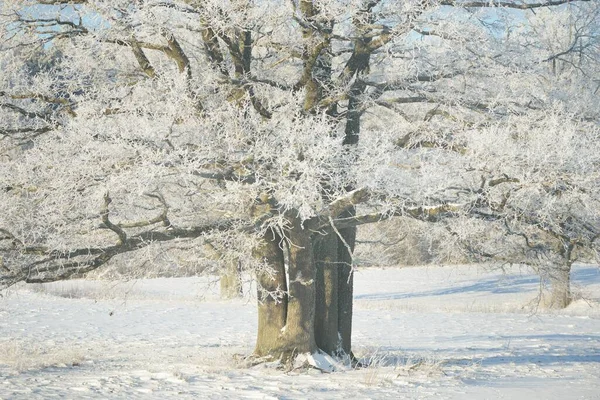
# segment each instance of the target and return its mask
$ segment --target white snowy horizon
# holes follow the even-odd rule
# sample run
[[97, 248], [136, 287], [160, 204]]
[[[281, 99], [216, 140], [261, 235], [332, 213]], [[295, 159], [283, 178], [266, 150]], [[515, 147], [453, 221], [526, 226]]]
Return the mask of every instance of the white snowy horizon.
[[42, 285], [23, 285], [4, 292], [0, 302], [0, 391], [0, 399], [90, 398], [140, 399], [191, 398], [228, 399], [252, 398], [279, 399], [399, 398], [408, 399], [595, 399], [600, 391], [600, 269], [594, 265], [577, 265], [572, 274], [576, 299], [566, 310], [550, 311], [536, 307], [540, 278], [526, 269], [515, 267], [503, 273], [480, 266], [464, 266], [357, 269], [356, 275], [353, 344], [355, 355], [370, 366], [328, 374], [315, 370], [282, 371], [268, 365], [250, 367], [242, 358], [252, 353], [256, 329], [256, 308], [252, 296], [227, 302], [219, 298], [215, 277], [146, 279], [124, 282], [78, 280]]

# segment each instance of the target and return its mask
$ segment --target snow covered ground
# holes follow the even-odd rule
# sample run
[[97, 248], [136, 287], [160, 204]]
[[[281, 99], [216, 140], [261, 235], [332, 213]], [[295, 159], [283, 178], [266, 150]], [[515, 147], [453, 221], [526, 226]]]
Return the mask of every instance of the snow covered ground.
[[252, 352], [256, 323], [254, 299], [220, 301], [216, 293], [218, 286], [209, 278], [157, 279], [122, 283], [75, 281], [18, 287], [2, 293], [0, 300], [0, 398], [5, 399], [195, 398], [218, 399], [334, 399], [349, 398], [370, 399], [600, 399], [600, 268], [588, 265], [576, 267], [573, 276], [577, 300], [568, 309], [556, 312], [535, 309], [540, 281], [526, 270], [513, 269], [504, 274], [475, 266], [419, 267], [400, 269], [363, 269], [356, 272], [355, 309], [353, 342], [356, 355], [372, 361], [371, 367], [328, 374], [317, 371], [285, 372], [264, 366], [248, 367], [240, 357]]

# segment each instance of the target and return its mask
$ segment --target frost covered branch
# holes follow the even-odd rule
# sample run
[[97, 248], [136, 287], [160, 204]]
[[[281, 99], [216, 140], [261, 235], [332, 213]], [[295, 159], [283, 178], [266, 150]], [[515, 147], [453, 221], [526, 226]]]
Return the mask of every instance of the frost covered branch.
[[0, 275], [0, 287], [5, 288], [22, 281], [29, 283], [51, 282], [70, 278], [76, 276], [81, 276], [102, 266], [118, 255], [137, 251], [156, 243], [185, 239], [193, 239], [215, 231], [227, 231], [236, 226], [236, 221], [220, 221], [208, 225], [191, 228], [173, 228], [163, 231], [148, 230], [124, 238], [119, 244], [111, 246], [98, 248], [91, 247], [64, 251], [49, 250], [42, 248], [25, 247], [20, 250], [26, 254], [33, 254], [43, 258], [21, 267], [4, 268], [11, 273]]
[[534, 9], [538, 8], [559, 6], [573, 2], [587, 2], [593, 0], [550, 0], [539, 2], [531, 2], [515, 0], [513, 1], [498, 1], [494, 0], [490, 1], [479, 1], [445, 0], [441, 0], [440, 5], [457, 6], [467, 8], [476, 8], [499, 7], [510, 8], [524, 10]]
[[[19, 2], [4, 2], [1, 17], [0, 76], [0, 220], [4, 269], [17, 273], [19, 264], [44, 273], [30, 279], [57, 279], [94, 269], [119, 255], [165, 241], [197, 238], [208, 232], [224, 241], [242, 233], [250, 238], [226, 249], [248, 255], [265, 232], [276, 232], [282, 247], [269, 249], [272, 258], [309, 246], [306, 235], [332, 234], [331, 220], [339, 232], [331, 248], [354, 247], [354, 227], [398, 216], [446, 225], [466, 253], [536, 256], [527, 252], [541, 244], [553, 260], [566, 255], [565, 245], [588, 251], [598, 234], [598, 118], [598, 77], [597, 4], [583, 1], [567, 9], [564, 1], [422, 1], [223, 2], [218, 0], [173, 2], [86, 1], [27, 2], [44, 5], [35, 16]], [[503, 8], [511, 8], [518, 21], [504, 17]]]

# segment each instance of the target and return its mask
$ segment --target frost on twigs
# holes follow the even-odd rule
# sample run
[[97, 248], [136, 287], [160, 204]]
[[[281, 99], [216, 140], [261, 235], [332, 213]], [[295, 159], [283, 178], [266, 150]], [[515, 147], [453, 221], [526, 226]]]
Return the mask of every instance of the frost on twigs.
[[0, 16], [0, 203], [0, 284], [70, 278], [114, 262], [139, 274], [157, 264], [195, 269], [205, 239], [218, 246], [220, 267], [240, 261], [241, 269], [261, 269], [251, 258], [253, 247], [269, 228], [281, 233], [282, 248], [293, 244], [287, 235], [293, 225], [317, 236], [400, 216], [438, 224], [435, 229], [423, 229], [424, 240], [436, 241], [431, 232], [445, 232], [436, 248], [454, 258], [567, 266], [597, 250], [600, 227], [598, 156], [598, 2], [569, 1], [569, 7], [550, 8], [536, 2], [536, 13], [508, 10], [509, 2], [351, 1], [254, 2], [232, 1], [174, 2], [32, 1], [3, 1]]

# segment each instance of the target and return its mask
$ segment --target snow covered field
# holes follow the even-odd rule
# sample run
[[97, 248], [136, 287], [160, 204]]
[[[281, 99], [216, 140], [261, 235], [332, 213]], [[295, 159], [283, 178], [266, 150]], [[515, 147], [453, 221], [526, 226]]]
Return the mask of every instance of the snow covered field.
[[371, 367], [328, 374], [314, 370], [285, 372], [265, 366], [247, 367], [241, 357], [252, 352], [256, 325], [255, 300], [220, 301], [216, 293], [218, 286], [208, 278], [158, 279], [121, 283], [74, 281], [45, 285], [20, 286], [3, 293], [0, 303], [0, 399], [170, 398], [252, 399], [339, 399], [344, 398], [451, 399], [600, 399], [600, 269], [596, 266], [577, 266], [573, 275], [577, 299], [567, 310], [551, 312], [534, 309], [540, 281], [526, 270], [512, 269], [505, 275], [474, 266], [451, 267], [419, 267], [400, 269], [363, 269], [356, 272], [355, 308], [353, 344], [356, 355], [372, 361]]

